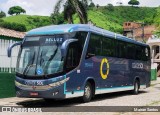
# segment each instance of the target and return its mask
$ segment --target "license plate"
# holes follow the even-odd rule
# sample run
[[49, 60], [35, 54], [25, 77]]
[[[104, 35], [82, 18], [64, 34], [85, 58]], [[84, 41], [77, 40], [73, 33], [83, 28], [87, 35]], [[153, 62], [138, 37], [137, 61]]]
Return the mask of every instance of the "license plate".
[[38, 93], [32, 92], [29, 94], [32, 96], [38, 96]]

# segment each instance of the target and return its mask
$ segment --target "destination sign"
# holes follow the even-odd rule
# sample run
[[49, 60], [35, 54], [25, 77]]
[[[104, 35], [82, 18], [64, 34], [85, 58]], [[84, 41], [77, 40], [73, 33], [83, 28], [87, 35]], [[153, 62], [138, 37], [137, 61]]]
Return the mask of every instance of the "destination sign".
[[44, 37], [46, 38], [42, 37], [40, 40], [40, 43], [44, 45], [45, 45], [48, 44], [46, 45], [53, 44], [62, 44], [64, 40], [64, 38], [60, 37], [56, 37], [53, 36], [49, 37]]
[[41, 45], [43, 46], [50, 45], [57, 45], [55, 44], [59, 45], [63, 44], [63, 42], [67, 39], [62, 35], [55, 35], [51, 36], [45, 36], [31, 37], [27, 37], [25, 41], [25, 44], [22, 45], [31, 46], [36, 46], [39, 45], [37, 46]]
[[45, 41], [45, 43], [56, 43], [54, 42], [62, 43], [63, 42], [63, 38], [46, 38]]

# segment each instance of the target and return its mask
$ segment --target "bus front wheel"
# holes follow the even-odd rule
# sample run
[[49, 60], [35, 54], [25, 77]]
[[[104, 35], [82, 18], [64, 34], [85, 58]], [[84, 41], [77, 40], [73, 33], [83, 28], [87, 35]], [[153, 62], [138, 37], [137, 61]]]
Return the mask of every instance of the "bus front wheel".
[[84, 94], [82, 98], [83, 102], [89, 102], [92, 98], [93, 94], [93, 90], [92, 86], [90, 82], [87, 82], [84, 89]]
[[136, 95], [139, 93], [139, 85], [140, 85], [138, 80], [137, 79], [134, 83], [134, 88], [132, 92], [135, 96]]

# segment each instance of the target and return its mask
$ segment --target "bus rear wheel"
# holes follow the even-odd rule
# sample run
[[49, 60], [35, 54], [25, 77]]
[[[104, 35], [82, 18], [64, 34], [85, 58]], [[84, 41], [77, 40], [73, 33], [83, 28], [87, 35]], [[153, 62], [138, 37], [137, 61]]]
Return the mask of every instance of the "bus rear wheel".
[[82, 98], [83, 102], [88, 102], [92, 99], [93, 95], [93, 90], [92, 86], [90, 82], [87, 82], [84, 89], [84, 94]]
[[135, 96], [136, 95], [139, 93], [139, 85], [140, 85], [138, 80], [135, 80], [134, 84], [134, 88], [132, 92]]

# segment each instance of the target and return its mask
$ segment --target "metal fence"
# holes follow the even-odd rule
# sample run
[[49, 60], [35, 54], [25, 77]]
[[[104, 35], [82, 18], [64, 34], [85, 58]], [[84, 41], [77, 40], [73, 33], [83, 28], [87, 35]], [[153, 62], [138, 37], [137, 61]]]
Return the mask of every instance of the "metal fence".
[[16, 64], [17, 56], [13, 56], [10, 58], [9, 58], [5, 55], [0, 55], [0, 66], [1, 64], [0, 68], [0, 72], [9, 72], [10, 73], [15, 72]]
[[17, 57], [19, 49], [19, 46], [16, 46], [14, 49], [13, 47], [12, 53], [12, 57], [10, 58], [7, 57], [7, 48], [12, 44], [16, 42], [17, 41], [7, 40], [0, 40], [0, 73], [12, 73], [16, 71], [16, 69], [15, 71], [16, 65]]
[[0, 55], [0, 66], [1, 64], [0, 68], [0, 72], [6, 72], [4, 73], [8, 72], [6, 73], [11, 73], [16, 71], [16, 64], [17, 56], [13, 56], [10, 58], [9, 58], [5, 55]]

